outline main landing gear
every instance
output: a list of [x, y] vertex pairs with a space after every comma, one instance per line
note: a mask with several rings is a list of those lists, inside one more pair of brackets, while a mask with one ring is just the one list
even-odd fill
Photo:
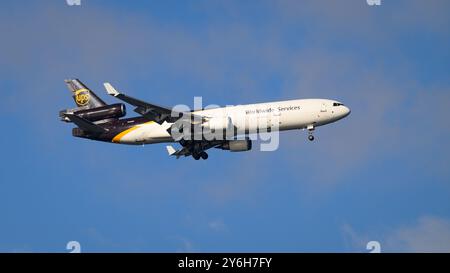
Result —
[[203, 151], [199, 153], [195, 153], [192, 155], [195, 160], [199, 160], [201, 158], [204, 160], [208, 159], [208, 154], [205, 152]]

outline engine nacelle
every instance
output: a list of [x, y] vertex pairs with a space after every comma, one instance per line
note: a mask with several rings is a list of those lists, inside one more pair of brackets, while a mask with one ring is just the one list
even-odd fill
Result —
[[221, 147], [224, 150], [228, 150], [232, 152], [248, 151], [251, 150], [252, 146], [252, 141], [248, 139], [244, 140], [231, 140], [224, 143]]
[[64, 113], [73, 112], [73, 114], [82, 118], [86, 119], [90, 121], [96, 121], [115, 118], [120, 118], [126, 115], [126, 109], [125, 104], [120, 103], [116, 104], [108, 105], [89, 109], [85, 109], [79, 110], [75, 109], [71, 110], [61, 111], [60, 115], [63, 121], [71, 121], [67, 119], [64, 115]]
[[210, 119], [203, 124], [204, 129], [208, 130], [212, 133], [227, 131], [233, 130], [233, 125], [232, 121], [230, 117], [215, 117]]

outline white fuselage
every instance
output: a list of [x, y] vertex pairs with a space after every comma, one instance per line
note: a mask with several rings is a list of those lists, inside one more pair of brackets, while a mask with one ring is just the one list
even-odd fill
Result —
[[[196, 115], [208, 117], [211, 120], [230, 120], [236, 132], [234, 135], [239, 135], [259, 132], [293, 130], [294, 129], [308, 129], [313, 130], [315, 127], [334, 122], [345, 117], [350, 113], [350, 109], [339, 102], [333, 100], [321, 99], [300, 99], [296, 100], [291, 100], [275, 102], [242, 105], [200, 110], [192, 113]], [[129, 144], [146, 144], [166, 142], [173, 142], [174, 140], [167, 130], [173, 124], [165, 122], [162, 125], [155, 122], [150, 122], [135, 126], [137, 127], [121, 137], [118, 143]]]

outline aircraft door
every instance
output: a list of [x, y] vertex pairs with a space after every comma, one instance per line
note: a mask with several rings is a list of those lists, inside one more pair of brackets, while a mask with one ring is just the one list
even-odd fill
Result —
[[326, 103], [322, 103], [321, 105], [321, 109], [320, 112], [322, 113], [326, 113], [327, 111], [327, 107]]
[[273, 107], [272, 115], [270, 115], [270, 126], [274, 129], [278, 130], [280, 125], [281, 125], [281, 114], [277, 107]]
[[321, 105], [320, 111], [318, 115], [319, 120], [322, 121], [328, 119], [330, 114], [328, 110], [328, 107], [326, 102], [322, 102]]

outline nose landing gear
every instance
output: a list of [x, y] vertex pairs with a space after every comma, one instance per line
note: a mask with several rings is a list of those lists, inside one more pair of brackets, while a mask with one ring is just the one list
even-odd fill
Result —
[[315, 139], [313, 133], [314, 129], [315, 129], [313, 125], [309, 125], [308, 127], [307, 125], [308, 133], [308, 138], [311, 142], [312, 141]]

